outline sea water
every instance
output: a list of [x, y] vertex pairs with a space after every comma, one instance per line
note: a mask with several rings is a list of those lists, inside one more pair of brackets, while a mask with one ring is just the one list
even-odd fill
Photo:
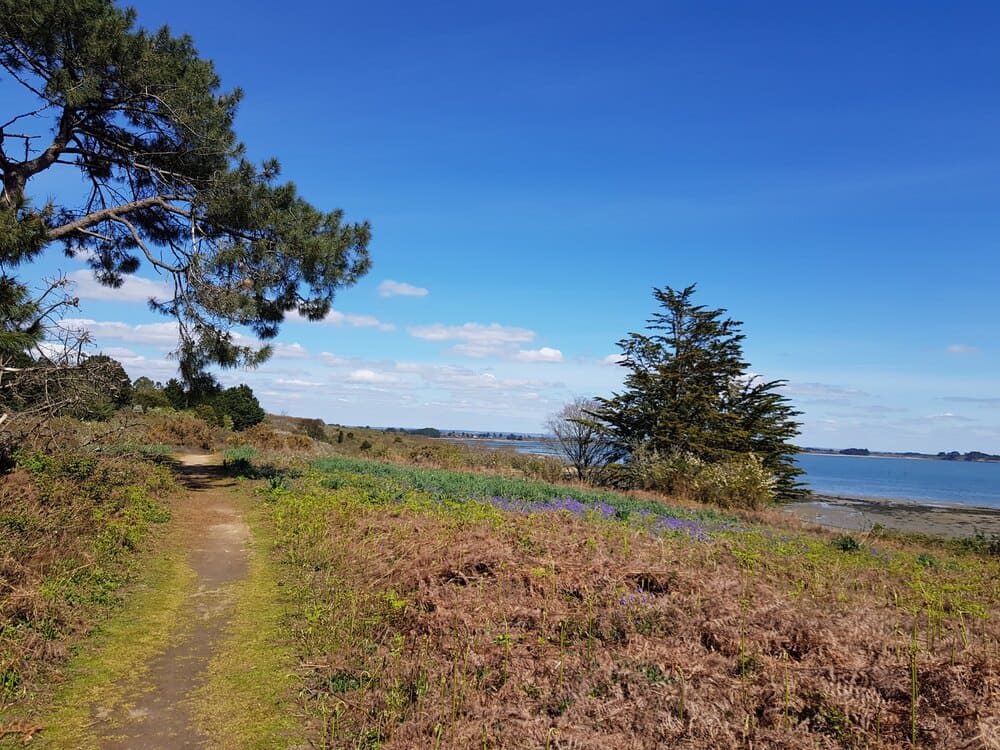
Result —
[[815, 454], [800, 454], [795, 458], [806, 473], [802, 479], [815, 493], [851, 497], [871, 497], [1000, 508], [1000, 462], [974, 462], [908, 458], [867, 457]]

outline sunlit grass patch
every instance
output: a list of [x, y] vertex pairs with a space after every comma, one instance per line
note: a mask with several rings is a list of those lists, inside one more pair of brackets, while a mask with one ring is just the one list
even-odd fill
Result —
[[367, 491], [372, 502], [392, 502], [407, 490], [417, 490], [441, 502], [456, 504], [464, 504], [474, 500], [508, 504], [505, 509], [521, 512], [536, 510], [566, 510], [575, 514], [592, 510], [603, 516], [626, 520], [633, 518], [674, 518], [700, 522], [707, 526], [721, 527], [735, 525], [735, 517], [710, 509], [694, 510], [601, 490], [493, 475], [403, 466], [342, 457], [327, 457], [314, 462], [314, 468], [323, 475], [322, 486], [334, 489], [345, 486], [362, 488]]
[[274, 542], [270, 527], [262, 523], [266, 508], [251, 509], [245, 501], [246, 518], [253, 532], [247, 577], [233, 586], [233, 617], [208, 668], [207, 677], [194, 698], [200, 733], [215, 740], [218, 747], [265, 750], [301, 744], [302, 726], [294, 717], [294, 696], [301, 683], [295, 671], [297, 664], [287, 631], [287, 596], [275, 579], [274, 571], [267, 559]]

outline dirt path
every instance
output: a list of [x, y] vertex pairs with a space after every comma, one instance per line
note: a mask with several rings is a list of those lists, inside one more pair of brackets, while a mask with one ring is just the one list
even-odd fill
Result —
[[185, 501], [175, 507], [174, 518], [182, 534], [185, 549], [190, 550], [189, 564], [197, 576], [195, 592], [186, 603], [180, 619], [182, 630], [175, 634], [168, 649], [149, 663], [140, 683], [128, 690], [129, 704], [113, 710], [98, 706], [94, 707], [95, 718], [101, 723], [101, 747], [109, 750], [205, 747], [208, 741], [198, 731], [192, 711], [191, 697], [201, 681], [232, 613], [231, 585], [246, 577], [248, 528], [235, 502], [231, 488], [234, 483], [223, 475], [210, 455], [182, 455], [181, 479], [188, 490]]

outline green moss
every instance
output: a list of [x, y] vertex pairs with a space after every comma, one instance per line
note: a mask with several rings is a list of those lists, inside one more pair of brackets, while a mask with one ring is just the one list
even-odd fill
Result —
[[177, 630], [179, 614], [184, 603], [193, 590], [194, 573], [187, 564], [184, 552], [171, 545], [170, 551], [148, 562], [141, 577], [122, 609], [80, 645], [65, 671], [67, 681], [55, 696], [50, 709], [37, 718], [44, 727], [44, 731], [33, 739], [32, 746], [52, 748], [99, 748], [98, 739], [92, 734], [94, 707], [111, 708], [127, 701], [126, 689], [144, 670], [149, 661], [168, 647], [171, 634]]
[[262, 517], [267, 508], [246, 509], [252, 537], [248, 575], [233, 587], [234, 613], [226, 634], [208, 668], [208, 679], [195, 695], [195, 708], [200, 732], [218, 741], [220, 747], [267, 750], [273, 748], [301, 744], [301, 727], [293, 717], [292, 698], [299, 681], [294, 671], [296, 661], [292, 647], [288, 642], [285, 618], [286, 598], [276, 580], [269, 552], [275, 542]]

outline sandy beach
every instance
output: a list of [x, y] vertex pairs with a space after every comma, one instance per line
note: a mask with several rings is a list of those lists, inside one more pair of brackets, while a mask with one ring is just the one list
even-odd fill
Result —
[[1000, 509], [871, 498], [860, 498], [814, 495], [810, 500], [787, 504], [781, 509], [804, 521], [828, 527], [854, 531], [866, 531], [876, 524], [902, 532], [926, 534], [951, 538], [972, 536], [977, 533], [1000, 535]]

